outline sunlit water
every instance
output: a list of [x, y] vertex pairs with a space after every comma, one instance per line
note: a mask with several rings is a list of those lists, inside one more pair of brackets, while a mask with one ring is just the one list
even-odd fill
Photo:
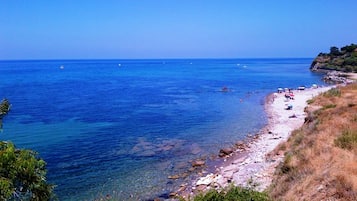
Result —
[[[263, 109], [264, 97], [278, 87], [290, 87], [295, 88], [302, 85], [322, 84], [320, 75], [309, 72], [309, 65], [313, 59], [226, 59], [222, 60], [112, 60], [0, 61], [0, 98], [7, 97], [12, 105], [11, 112], [5, 117], [3, 129], [0, 139], [13, 141], [19, 148], [35, 149], [48, 164], [48, 181], [57, 185], [56, 192], [60, 200], [92, 200], [108, 195], [119, 200], [143, 200], [158, 197], [166, 197], [182, 180], [176, 181], [168, 180], [168, 176], [182, 173], [190, 167], [190, 160], [217, 154], [220, 148], [231, 145], [240, 140], [250, 133], [255, 133], [266, 124], [266, 117]], [[227, 87], [227, 91], [223, 92], [222, 87]]]

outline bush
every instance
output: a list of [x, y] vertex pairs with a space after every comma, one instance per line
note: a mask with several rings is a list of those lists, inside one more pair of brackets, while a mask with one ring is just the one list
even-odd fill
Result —
[[309, 99], [308, 101], [307, 99], [307, 104], [309, 104], [309, 105], [315, 102], [315, 100], [313, 99]]
[[322, 109], [326, 109], [335, 108], [336, 106], [336, 104], [327, 104], [329, 105], [324, 105]]
[[211, 190], [205, 194], [203, 195], [199, 195], [194, 198], [194, 201], [252, 201], [250, 200], [259, 201], [267, 201], [271, 200], [267, 194], [265, 193], [260, 192], [252, 190], [252, 189], [237, 187], [232, 186], [227, 190], [229, 191], [223, 191], [219, 192], [216, 190]]
[[336, 88], [333, 88], [329, 90], [328, 91], [323, 93], [323, 96], [328, 97], [339, 97], [341, 96], [341, 92], [340, 89]]
[[351, 52], [353, 52], [357, 47], [357, 45], [355, 44], [350, 44], [352, 45], [348, 45], [346, 46], [341, 48], [342, 51]]
[[[46, 182], [46, 162], [40, 158], [37, 157], [37, 153], [31, 150], [20, 149], [16, 149], [14, 143], [8, 142], [0, 141], [0, 200], [20, 200], [43, 201], [54, 199], [55, 197], [53, 192], [54, 186]], [[11, 105], [7, 99], [3, 99], [0, 105], [0, 129], [2, 125], [1, 119], [9, 112]]]
[[7, 99], [3, 99], [1, 103], [0, 104], [0, 116], [6, 115], [9, 111], [10, 109], [10, 104], [8, 100]]
[[37, 153], [30, 150], [22, 150], [16, 149], [14, 145], [10, 142], [0, 142], [0, 200], [31, 200], [38, 201], [49, 200], [54, 197], [52, 193], [54, 186], [46, 182], [46, 168], [45, 170], [46, 163], [41, 159], [37, 157]]
[[344, 60], [344, 65], [348, 65], [355, 66], [357, 65], [357, 57], [352, 57], [354, 56], [347, 58]]
[[349, 150], [356, 149], [357, 147], [357, 131], [355, 130], [347, 129], [345, 130], [344, 130], [341, 136], [340, 136], [334, 141], [335, 145], [343, 149], [347, 149]]

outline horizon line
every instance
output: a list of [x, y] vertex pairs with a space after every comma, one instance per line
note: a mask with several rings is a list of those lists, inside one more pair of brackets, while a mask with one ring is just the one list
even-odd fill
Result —
[[60, 58], [40, 59], [0, 59], [0, 61], [71, 61], [90, 60], [139, 60], [217, 60], [221, 59], [222, 60], [247, 59], [312, 59], [315, 57], [240, 57], [235, 58], [231, 57], [218, 58], [200, 58], [196, 57], [198, 58], [66, 58], [58, 59]]

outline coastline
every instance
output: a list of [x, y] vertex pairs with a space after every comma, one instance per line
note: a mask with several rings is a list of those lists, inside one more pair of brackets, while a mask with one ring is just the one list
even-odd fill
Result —
[[[289, 137], [292, 131], [302, 126], [306, 116], [304, 110], [307, 105], [308, 100], [334, 87], [329, 85], [328, 87], [310, 88], [303, 90], [293, 90], [294, 96], [293, 100], [287, 100], [284, 93], [272, 93], [266, 97], [265, 108], [268, 119], [268, 123], [257, 135], [249, 137], [248, 142], [237, 142], [233, 152], [226, 156], [219, 167], [215, 166], [215, 170], [210, 173], [206, 172], [205, 176], [199, 177], [189, 185], [183, 189], [179, 190], [178, 194], [186, 199], [199, 193], [204, 192], [210, 189], [220, 189], [228, 186], [232, 184], [236, 186], [253, 187], [259, 191], [263, 191], [271, 184], [272, 178], [276, 168], [284, 157], [284, 153], [278, 153], [274, 155], [269, 154], [281, 143], [286, 141]], [[286, 103], [293, 106], [292, 110], [285, 110]]]

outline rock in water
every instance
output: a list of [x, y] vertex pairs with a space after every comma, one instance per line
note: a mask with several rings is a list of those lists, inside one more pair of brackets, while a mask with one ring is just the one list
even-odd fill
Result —
[[220, 150], [219, 156], [222, 157], [226, 156], [232, 153], [233, 153], [233, 149], [231, 148], [224, 148]]
[[192, 161], [192, 166], [195, 167], [199, 167], [205, 165], [205, 161], [201, 160], [197, 160], [193, 162]]

